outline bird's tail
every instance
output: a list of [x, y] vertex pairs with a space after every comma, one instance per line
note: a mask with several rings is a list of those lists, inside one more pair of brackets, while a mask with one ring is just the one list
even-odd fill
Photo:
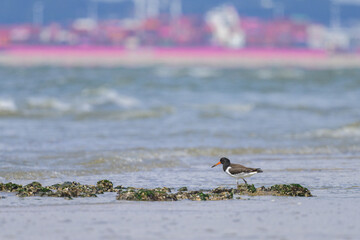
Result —
[[260, 169], [262, 168], [257, 168], [255, 169], [257, 173], [259, 173], [264, 172]]

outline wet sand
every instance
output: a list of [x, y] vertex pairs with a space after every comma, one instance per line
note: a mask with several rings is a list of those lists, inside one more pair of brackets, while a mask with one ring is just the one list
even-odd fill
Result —
[[347, 198], [341, 200], [324, 198], [249, 197], [248, 200], [234, 200], [214, 202], [193, 202], [189, 201], [171, 202], [132, 202], [120, 201], [115, 203], [83, 204], [67, 204], [35, 206], [1, 208], [1, 224], [0, 239], [57, 239], [236, 239], [353, 239], [357, 239], [360, 233], [360, 229], [358, 225], [360, 221], [360, 202], [355, 199]]
[[0, 52], [0, 65], [11, 66], [79, 66], [83, 67], [88, 66], [106, 67], [123, 66], [133, 66], [131, 67], [162, 65], [179, 66], [189, 66], [200, 65], [233, 68], [240, 67], [248, 68], [267, 67], [300, 67], [314, 69], [322, 69], [355, 68], [360, 67], [360, 54], [355, 53], [343, 54], [334, 54], [321, 50], [291, 49], [247, 49], [231, 50], [212, 48], [150, 48], [128, 49], [113, 47], [69, 47], [20, 46], [16, 47], [11, 47]]
[[[299, 169], [289, 169], [294, 165], [293, 160], [268, 160], [256, 161], [257, 165], [267, 170], [263, 173], [248, 179], [257, 186], [279, 183], [301, 182], [310, 189], [314, 197], [244, 196], [240, 199], [217, 201], [191, 201], [185, 200], [173, 202], [139, 202], [116, 200], [116, 192], [100, 194], [95, 198], [76, 198], [69, 200], [62, 198], [36, 197], [19, 198], [13, 193], [0, 193], [6, 199], [0, 199], [0, 239], [151, 239], [290, 239], [358, 239], [360, 216], [359, 188], [355, 175], [359, 168], [358, 159], [336, 160], [324, 160], [311, 158], [298, 163]], [[110, 180], [115, 180], [115, 185], [132, 183], [136, 186], [160, 186], [164, 184], [177, 188], [184, 185], [191, 189], [213, 187], [225, 184], [226, 187], [234, 187], [234, 180], [222, 173], [222, 169], [213, 169], [204, 164], [197, 167], [170, 169], [164, 174], [161, 169], [147, 172], [138, 172], [109, 176]], [[45, 180], [44, 184], [53, 184], [55, 180]], [[81, 182], [87, 182], [85, 178], [76, 178]], [[90, 176], [87, 181], [94, 183]], [[335, 169], [330, 166], [342, 166]]]

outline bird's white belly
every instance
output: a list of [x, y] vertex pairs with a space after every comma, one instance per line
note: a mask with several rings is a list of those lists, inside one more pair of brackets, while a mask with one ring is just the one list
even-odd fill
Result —
[[257, 173], [258, 172], [253, 172], [247, 173], [243, 172], [245, 173], [231, 174], [229, 171], [230, 168], [228, 168], [225, 172], [230, 176], [238, 179], [243, 178], [249, 177]]

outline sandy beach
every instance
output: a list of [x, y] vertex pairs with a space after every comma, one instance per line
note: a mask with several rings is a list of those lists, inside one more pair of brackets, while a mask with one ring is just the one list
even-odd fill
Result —
[[340, 54], [334, 54], [321, 50], [293, 49], [241, 49], [237, 50], [213, 48], [147, 48], [129, 49], [114, 47], [104, 47], [84, 46], [80, 47], [42, 46], [14, 46], [0, 51], [0, 65], [9, 66], [90, 66], [105, 67], [128, 66], [132, 67], [162, 65], [177, 66], [193, 66], [195, 65], [234, 68], [281, 67], [297, 67], [315, 69], [332, 69], [355, 68], [360, 67], [360, 54], [356, 53]]

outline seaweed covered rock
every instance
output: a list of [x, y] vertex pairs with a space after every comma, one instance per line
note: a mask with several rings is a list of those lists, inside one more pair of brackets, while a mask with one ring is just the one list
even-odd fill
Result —
[[51, 186], [50, 189], [54, 190], [52, 194], [48, 196], [57, 197], [63, 197], [71, 199], [71, 198], [76, 197], [97, 197], [96, 195], [97, 191], [96, 187], [92, 185], [83, 185], [77, 182], [65, 182], [62, 184], [56, 184]]
[[177, 200], [175, 196], [171, 193], [170, 189], [166, 188], [159, 188], [151, 189], [137, 188], [139, 189], [133, 188], [128, 188], [126, 189], [122, 189], [118, 191], [118, 194], [116, 198], [117, 200], [121, 200], [142, 201], [173, 201]]
[[0, 183], [0, 191], [7, 192], [15, 192], [19, 191], [22, 187], [22, 185], [17, 184], [10, 182], [8, 183]]
[[180, 191], [176, 193], [177, 199], [181, 200], [185, 199], [195, 201], [211, 201], [224, 200], [233, 199], [233, 196], [232, 189], [228, 189], [219, 187], [220, 188], [212, 189], [214, 190], [208, 189], [204, 189], [197, 191]]
[[179, 192], [188, 191], [188, 188], [186, 187], [180, 187], [178, 190]]
[[307, 197], [311, 197], [312, 195], [310, 191], [306, 188], [302, 186], [299, 184], [291, 184], [287, 185], [285, 184], [281, 184], [279, 185], [275, 185], [270, 187], [270, 191], [276, 192], [277, 193], [282, 196], [294, 196]]
[[234, 194], [231, 192], [221, 192], [223, 193], [214, 194], [210, 195], [210, 200], [229, 200], [234, 198]]
[[235, 189], [230, 188], [230, 189], [220, 187], [213, 189], [209, 189], [194, 191], [189, 191], [187, 187], [182, 187], [178, 189], [178, 191], [173, 193], [170, 188], [165, 187], [152, 189], [138, 188], [118, 186], [114, 188], [112, 182], [108, 180], [99, 180], [96, 185], [83, 185], [77, 182], [66, 182], [46, 187], [41, 185], [39, 182], [33, 182], [24, 186], [16, 184], [11, 182], [7, 183], [0, 183], [0, 191], [7, 192], [16, 192], [19, 197], [39, 196], [56, 197], [61, 197], [69, 199], [77, 197], [97, 197], [97, 194], [102, 194], [105, 192], [117, 192], [116, 200], [141, 201], [175, 201], [180, 200], [203, 201], [211, 200], [210, 201], [234, 199], [234, 198], [239, 199], [239, 195], [259, 196], [263, 195], [301, 197], [311, 197], [312, 195], [308, 189], [298, 184], [281, 184], [268, 187], [264, 187], [264, 186], [257, 188], [253, 185], [248, 185], [244, 184], [240, 185]]
[[234, 189], [230, 189], [219, 187], [212, 190], [211, 189], [210, 196], [210, 200], [222, 200], [233, 199], [235, 191]]
[[288, 196], [297, 197], [295, 196], [304, 197], [311, 197], [312, 195], [310, 191], [306, 188], [302, 186], [299, 184], [293, 184], [285, 185], [287, 184], [274, 185], [270, 187], [264, 187], [264, 186], [257, 188], [256, 189], [254, 185], [248, 185], [242, 184], [244, 185], [239, 185], [237, 189], [233, 192], [240, 195], [244, 194], [252, 196], [272, 195], [273, 196]]
[[184, 200], [201, 201], [205, 201], [210, 199], [210, 195], [201, 191], [181, 191], [175, 194], [177, 200]]
[[96, 188], [98, 192], [98, 193], [103, 192], [113, 192], [115, 191], [113, 187], [113, 183], [111, 181], [107, 180], [101, 180], [97, 182]]
[[77, 182], [66, 182], [59, 184], [55, 184], [51, 186], [44, 187], [38, 182], [33, 182], [24, 186], [16, 184], [11, 182], [7, 183], [0, 183], [0, 191], [11, 192], [17, 192], [17, 196], [21, 197], [38, 196], [58, 197], [62, 197], [70, 199], [76, 197], [97, 197], [96, 193], [97, 194], [101, 194], [105, 192], [114, 192], [113, 183], [108, 180], [102, 180], [98, 181], [96, 186], [92, 185], [83, 185]]
[[52, 193], [51, 189], [50, 189], [46, 187], [42, 187], [42, 185], [38, 182], [33, 182], [31, 183], [26, 185], [20, 189], [18, 191], [17, 195], [21, 197], [36, 196], [40, 196], [51, 195]]
[[257, 188], [253, 185], [255, 184], [247, 185], [249, 184], [241, 184], [243, 185], [239, 185], [234, 191], [235, 194], [239, 194], [256, 195], [262, 195], [261, 192], [261, 188]]
[[142, 201], [170, 201], [187, 200], [196, 201], [219, 200], [233, 199], [233, 193], [230, 191], [207, 192], [201, 191], [188, 191], [187, 188], [183, 188], [179, 189], [179, 191], [175, 193], [171, 193], [171, 190], [168, 188], [157, 188], [153, 189], [135, 188], [129, 188], [123, 189], [118, 191], [117, 200]]

